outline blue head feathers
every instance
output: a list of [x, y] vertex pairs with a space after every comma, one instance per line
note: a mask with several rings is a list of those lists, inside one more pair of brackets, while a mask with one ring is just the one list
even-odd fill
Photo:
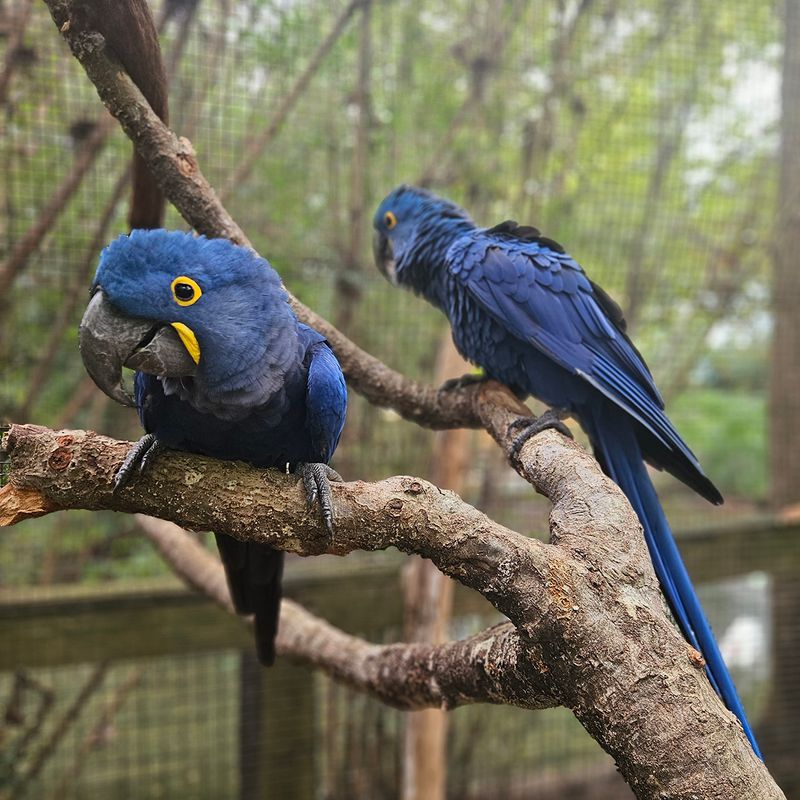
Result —
[[[159, 230], [135, 230], [114, 240], [102, 252], [93, 285], [101, 285], [108, 298], [118, 309], [132, 316], [156, 319], [166, 322], [193, 322], [198, 329], [241, 340], [262, 331], [265, 325], [295, 321], [280, 279], [268, 262], [248, 249], [237, 246], [224, 239], [211, 239], [182, 232]], [[188, 284], [194, 291], [178, 289], [186, 299], [178, 297], [173, 282], [180, 278], [188, 278]]]
[[406, 185], [401, 185], [392, 191], [380, 204], [373, 219], [375, 234], [374, 246], [376, 261], [379, 267], [392, 282], [410, 285], [413, 289], [418, 289], [417, 285], [425, 276], [417, 273], [424, 270], [423, 261], [429, 262], [444, 253], [433, 253], [434, 248], [446, 248], [455, 237], [473, 228], [474, 224], [466, 212], [452, 201], [440, 197], [425, 189]]
[[398, 232], [411, 230], [420, 221], [427, 217], [442, 217], [453, 220], [472, 222], [464, 209], [448, 199], [439, 196], [426, 189], [403, 184], [390, 192], [380, 204], [375, 214], [373, 221], [375, 228], [388, 234], [392, 231]]
[[[224, 239], [211, 239], [178, 231], [135, 230], [129, 235], [119, 237], [103, 250], [93, 286], [119, 315], [137, 320], [149, 336], [159, 336], [159, 347], [171, 337], [172, 354], [177, 335], [196, 365], [190, 374], [194, 404], [221, 403], [223, 395], [237, 394], [238, 401], [248, 404], [265, 401], [272, 387], [280, 384], [289, 367], [296, 364], [298, 351], [297, 323], [278, 275], [263, 258]], [[119, 352], [121, 363], [170, 379], [186, 377], [177, 366], [153, 369], [151, 360]]]

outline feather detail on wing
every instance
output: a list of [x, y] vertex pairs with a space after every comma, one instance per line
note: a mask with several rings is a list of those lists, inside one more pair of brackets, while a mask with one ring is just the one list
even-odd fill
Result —
[[514, 337], [533, 346], [571, 374], [581, 377], [640, 423], [654, 447], [647, 455], [655, 466], [668, 469], [713, 502], [721, 502], [720, 495], [703, 474], [696, 459], [665, 414], [663, 400], [643, 359], [626, 334], [624, 318], [618, 305], [602, 290], [589, 280], [578, 263], [554, 243], [541, 237], [534, 228], [522, 228], [509, 221], [493, 229], [477, 230], [456, 240], [447, 252], [447, 267], [477, 303]]
[[307, 425], [311, 435], [312, 447], [318, 454], [318, 460], [325, 463], [329, 461], [338, 443], [345, 421], [347, 401], [347, 391], [345, 381], [339, 364], [327, 341], [320, 337], [320, 341], [309, 349], [310, 359], [308, 367], [306, 399], [307, 415]]

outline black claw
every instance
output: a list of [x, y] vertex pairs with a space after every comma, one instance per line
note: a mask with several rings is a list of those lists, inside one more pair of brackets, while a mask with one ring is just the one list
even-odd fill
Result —
[[334, 470], [324, 463], [302, 463], [297, 465], [295, 472], [301, 476], [306, 493], [307, 503], [311, 506], [319, 499], [323, 520], [329, 533], [333, 534], [333, 519], [334, 521], [332, 497], [330, 486], [330, 481], [343, 482], [341, 476]]
[[146, 434], [129, 450], [122, 464], [114, 477], [114, 492], [118, 491], [128, 483], [137, 467], [140, 473], [144, 472], [145, 468], [151, 463], [154, 456], [164, 448], [154, 434]]
[[449, 379], [442, 383], [438, 390], [441, 392], [464, 388], [471, 385], [484, 382], [488, 379], [486, 375], [482, 373], [467, 373], [457, 378]]
[[166, 448], [156, 438], [150, 446], [142, 456], [139, 465], [139, 473], [143, 474], [151, 463], [152, 463], [155, 457]]
[[568, 427], [562, 422], [561, 413], [549, 408], [545, 413], [536, 418], [521, 418], [512, 423], [508, 428], [509, 432], [521, 427], [522, 431], [512, 442], [509, 456], [511, 461], [518, 461], [521, 449], [530, 438], [547, 429], [554, 429], [570, 439], [574, 438]]

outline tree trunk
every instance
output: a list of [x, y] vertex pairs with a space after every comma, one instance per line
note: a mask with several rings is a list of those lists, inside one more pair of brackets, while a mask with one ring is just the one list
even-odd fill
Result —
[[783, 68], [779, 200], [778, 216], [774, 254], [773, 305], [774, 325], [769, 406], [771, 499], [774, 506], [783, 507], [800, 501], [800, 318], [797, 313], [797, 304], [800, 299], [800, 269], [797, 262], [800, 249], [800, 49], [796, 46], [800, 38], [800, 1], [786, 0], [784, 8], [784, 53]]
[[[796, 46], [800, 38], [800, 0], [786, 0], [784, 7], [784, 47], [782, 93], [781, 139], [779, 161], [779, 200], [775, 241], [772, 303], [774, 320], [769, 406], [769, 457], [771, 501], [774, 508], [783, 508], [800, 502], [800, 319], [797, 314], [797, 303], [800, 298], [800, 272], [797, 261], [800, 250], [800, 49]], [[789, 740], [785, 734], [796, 726], [800, 693], [796, 663], [798, 638], [797, 621], [800, 611], [800, 593], [795, 576], [777, 575], [772, 592], [775, 638], [770, 699], [764, 716], [765, 724], [758, 731], [769, 767], [789, 797], [795, 796], [800, 786], [800, 772], [795, 754], [785, 750]]]
[[[441, 709], [426, 709], [407, 714], [404, 734], [402, 768], [402, 800], [443, 800], [446, 796], [447, 772], [447, 714]], [[436, 644], [445, 641], [452, 607], [452, 581], [438, 570], [432, 562], [415, 555], [404, 570], [405, 615], [404, 624], [406, 640]], [[430, 478], [437, 485], [461, 494], [468, 455], [469, 432], [464, 429], [454, 429], [436, 433], [430, 468]], [[436, 384], [469, 371], [469, 365], [457, 354], [448, 329], [442, 340], [437, 359]]]

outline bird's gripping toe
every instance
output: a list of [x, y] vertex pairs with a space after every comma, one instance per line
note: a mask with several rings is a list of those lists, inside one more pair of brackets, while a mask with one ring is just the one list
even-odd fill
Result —
[[330, 481], [343, 482], [342, 478], [335, 470], [323, 463], [299, 463], [294, 471], [302, 478], [306, 494], [307, 501], [310, 507], [318, 500], [320, 505], [324, 522], [329, 533], [333, 534], [333, 512], [332, 495], [330, 485]]
[[521, 429], [520, 433], [515, 437], [511, 445], [509, 458], [512, 462], [518, 460], [521, 449], [530, 438], [547, 429], [553, 429], [570, 439], [574, 438], [570, 430], [562, 421], [564, 413], [553, 409], [549, 409], [538, 417], [523, 417], [510, 424], [508, 433]]
[[114, 492], [118, 491], [129, 482], [138, 466], [139, 473], [143, 473], [156, 455], [164, 449], [162, 445], [154, 434], [146, 434], [129, 450], [122, 464], [114, 477]]
[[487, 381], [488, 377], [482, 371], [478, 373], [467, 373], [459, 377], [446, 380], [441, 385], [437, 391], [443, 392], [465, 388], [469, 386]]

